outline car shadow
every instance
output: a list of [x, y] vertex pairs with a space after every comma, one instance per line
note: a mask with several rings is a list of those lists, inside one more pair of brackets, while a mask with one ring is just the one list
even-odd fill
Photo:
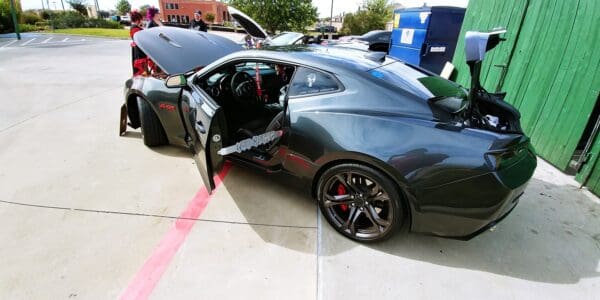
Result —
[[181, 147], [169, 145], [164, 146], [150, 147], [148, 148], [151, 149], [151, 150], [162, 155], [164, 155], [174, 157], [184, 157], [192, 159], [192, 154], [188, 149]]
[[126, 131], [121, 137], [128, 138], [142, 139], [142, 135], [140, 131]]
[[236, 164], [224, 180], [224, 186], [245, 220], [260, 237], [263, 241], [283, 247], [307, 253], [316, 253], [316, 225], [317, 208], [316, 204], [303, 187], [301, 182], [291, 176], [277, 173], [269, 174]]
[[350, 250], [355, 247], [366, 247], [385, 254], [383, 259], [394, 260], [393, 256], [456, 268], [464, 268], [534, 281], [552, 283], [575, 283], [584, 278], [596, 277], [600, 276], [598, 266], [600, 258], [600, 204], [589, 195], [571, 185], [560, 186], [536, 179], [532, 179], [517, 208], [497, 226], [493, 232], [487, 231], [468, 241], [455, 240], [405, 232], [399, 232], [387, 241], [375, 244], [360, 245], [340, 235], [324, 221], [322, 255], [332, 257]]

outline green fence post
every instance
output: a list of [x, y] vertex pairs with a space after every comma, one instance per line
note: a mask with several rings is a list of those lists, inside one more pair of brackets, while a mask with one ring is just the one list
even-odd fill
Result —
[[21, 38], [19, 30], [19, 26], [17, 18], [15, 4], [14, 5], [14, 0], [10, 0], [10, 7], [13, 21], [16, 35], [17, 35], [17, 39], [20, 40]]

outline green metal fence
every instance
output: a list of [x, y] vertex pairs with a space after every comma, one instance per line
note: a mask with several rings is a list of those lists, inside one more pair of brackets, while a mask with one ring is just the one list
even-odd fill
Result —
[[[507, 92], [507, 100], [518, 108], [522, 115], [522, 126], [531, 139], [539, 155], [562, 170], [566, 170], [574, 154], [581, 146], [580, 141], [588, 122], [595, 123], [596, 116], [591, 115], [598, 98], [600, 87], [600, 0], [471, 0], [467, 10], [453, 62], [458, 71], [456, 81], [468, 87], [469, 72], [464, 60], [464, 33], [469, 30], [489, 30], [499, 26], [507, 29], [507, 41], [492, 51], [485, 61], [481, 77], [483, 85], [488, 91], [502, 90]], [[577, 179], [583, 182], [591, 174], [587, 183], [590, 189], [600, 194], [600, 165], [595, 162], [600, 150], [600, 140], [592, 136], [593, 146], [586, 163], [579, 172]]]

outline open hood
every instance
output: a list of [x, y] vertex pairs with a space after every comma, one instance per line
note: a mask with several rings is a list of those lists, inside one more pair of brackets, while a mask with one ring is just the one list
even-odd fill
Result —
[[269, 38], [267, 32], [256, 22], [251, 18], [245, 14], [238, 10], [230, 6], [229, 5], [228, 10], [229, 14], [245, 29], [247, 33], [256, 38], [263, 39]]
[[209, 33], [202, 32], [173, 27], [161, 26], [139, 31], [134, 36], [135, 43], [140, 48], [167, 74], [176, 74], [188, 72], [199, 67], [203, 67], [228, 54], [238, 51], [243, 50], [242, 46], [229, 39]]

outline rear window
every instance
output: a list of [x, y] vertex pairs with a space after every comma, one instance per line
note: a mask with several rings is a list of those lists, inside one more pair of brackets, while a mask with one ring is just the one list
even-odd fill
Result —
[[387, 58], [381, 67], [375, 68], [368, 71], [371, 76], [385, 81], [412, 93], [422, 98], [429, 99], [436, 97], [467, 97], [464, 89], [457, 84], [442, 78], [432, 73], [427, 73], [417, 68], [396, 60]]
[[337, 81], [333, 77], [332, 75], [311, 69], [300, 67], [295, 75], [290, 87], [289, 94], [291, 96], [301, 96], [333, 92], [337, 91], [341, 89]]

